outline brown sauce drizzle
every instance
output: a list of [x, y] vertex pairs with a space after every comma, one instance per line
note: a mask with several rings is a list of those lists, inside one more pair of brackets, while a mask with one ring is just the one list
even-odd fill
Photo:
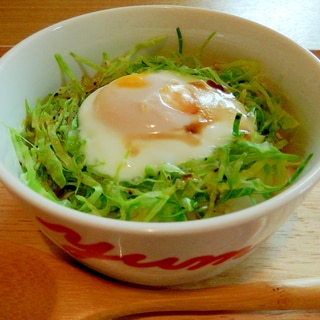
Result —
[[211, 80], [207, 80], [207, 82], [206, 83], [211, 87], [218, 90], [223, 91], [221, 92], [226, 92], [225, 88], [222, 85], [218, 84]]
[[138, 134], [127, 136], [125, 138], [125, 144], [127, 149], [130, 150], [130, 156], [134, 156], [138, 155], [140, 150], [139, 145], [139, 141], [144, 141], [151, 140], [155, 141], [160, 140], [178, 140], [192, 146], [197, 146], [201, 144], [200, 136], [189, 131], [185, 128], [177, 131], [163, 133], [151, 134]]
[[199, 121], [197, 122], [193, 122], [189, 124], [184, 127], [185, 132], [192, 134], [200, 134], [204, 128], [204, 127], [208, 125], [208, 122], [203, 122]]

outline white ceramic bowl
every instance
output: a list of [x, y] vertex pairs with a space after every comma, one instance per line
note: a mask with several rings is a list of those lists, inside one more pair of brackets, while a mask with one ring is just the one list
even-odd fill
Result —
[[161, 34], [168, 34], [167, 47], [176, 46], [176, 26], [181, 28], [185, 40], [186, 52], [198, 48], [213, 30], [218, 33], [207, 49], [207, 56], [227, 56], [231, 58], [246, 58], [260, 61], [272, 79], [291, 99], [294, 113], [302, 124], [299, 143], [304, 145], [306, 153], [313, 152], [314, 157], [297, 182], [281, 194], [256, 206], [232, 214], [206, 220], [178, 223], [143, 223], [118, 221], [85, 214], [55, 204], [29, 189], [19, 180], [20, 168], [6, 127], [0, 124], [0, 179], [12, 193], [22, 200], [24, 208], [34, 216], [41, 230], [55, 243], [82, 263], [106, 275], [129, 282], [150, 285], [172, 285], [196, 281], [213, 276], [229, 268], [252, 252], [274, 233], [303, 200], [306, 194], [320, 178], [320, 148], [318, 140], [320, 133], [320, 63], [313, 55], [290, 40], [267, 28], [231, 15], [201, 9], [171, 6], [141, 6], [114, 9], [91, 13], [62, 22], [42, 30], [23, 41], [5, 55], [0, 61], [0, 120], [9, 126], [18, 127], [25, 116], [24, 105], [26, 99], [32, 104], [38, 97], [42, 97], [60, 85], [60, 74], [53, 55], [60, 52], [77, 71], [77, 66], [66, 58], [71, 51], [100, 63], [102, 52], [107, 51], [113, 56], [123, 53], [134, 44]]

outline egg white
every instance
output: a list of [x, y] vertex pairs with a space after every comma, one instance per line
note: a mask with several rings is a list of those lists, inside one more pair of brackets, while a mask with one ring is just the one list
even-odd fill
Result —
[[[208, 155], [214, 147], [228, 143], [232, 136], [232, 131], [235, 114], [239, 112], [243, 113], [242, 126], [248, 132], [255, 130], [254, 120], [251, 116], [246, 114], [245, 108], [231, 95], [210, 87], [203, 83], [203, 88], [194, 87], [192, 83], [195, 80], [166, 71], [153, 73], [143, 74], [140, 78], [124, 79], [124, 83], [115, 81], [93, 92], [83, 103], [80, 109], [79, 116], [80, 135], [86, 141], [85, 148], [86, 161], [90, 165], [95, 165], [99, 172], [124, 180], [131, 179], [135, 177], [142, 176], [147, 165], [152, 165], [156, 167], [162, 163], [169, 163], [178, 164], [189, 159]], [[185, 129], [196, 122], [198, 130], [195, 132]], [[177, 110], [180, 99], [182, 107], [187, 110]], [[192, 107], [201, 112], [194, 113]]]

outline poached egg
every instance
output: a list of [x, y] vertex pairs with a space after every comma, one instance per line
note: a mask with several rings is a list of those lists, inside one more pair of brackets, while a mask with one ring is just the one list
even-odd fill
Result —
[[241, 113], [240, 130], [250, 133], [255, 130], [255, 122], [253, 116], [247, 113], [244, 106], [231, 94], [212, 86], [206, 82], [197, 78], [185, 76], [169, 71], [158, 71], [124, 76], [98, 89], [86, 98], [80, 108], [79, 115], [80, 136], [86, 141], [85, 148], [85, 154], [88, 165], [94, 165], [99, 172], [124, 180], [144, 175], [144, 170], [147, 165], [158, 166], [162, 163], [178, 164], [191, 158], [201, 157], [210, 154], [215, 147], [228, 143], [232, 137], [233, 125], [236, 114]]

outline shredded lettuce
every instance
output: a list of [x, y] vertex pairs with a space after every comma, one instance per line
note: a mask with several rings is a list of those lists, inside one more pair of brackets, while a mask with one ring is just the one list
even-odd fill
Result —
[[[61, 55], [57, 54], [55, 58], [64, 76], [64, 80], [60, 88], [40, 101], [32, 108], [26, 103], [26, 117], [21, 131], [11, 128], [11, 135], [22, 170], [22, 179], [31, 188], [53, 201], [83, 212], [105, 217], [124, 220], [162, 222], [183, 221], [213, 217], [233, 211], [232, 203], [236, 202], [235, 208], [241, 207], [243, 202], [247, 205], [253, 205], [280, 192], [293, 183], [310, 159], [312, 155], [303, 160], [298, 155], [285, 153], [283, 148], [289, 143], [284, 137], [298, 126], [298, 122], [283, 108], [283, 103], [280, 97], [269, 90], [263, 83], [259, 63], [252, 61], [236, 61], [229, 63], [216, 63], [211, 66], [206, 66], [201, 63], [202, 52], [215, 33], [211, 33], [197, 55], [189, 56], [184, 54], [181, 30], [177, 27], [178, 43], [178, 50], [165, 55], [139, 56], [140, 49], [155, 47], [164, 37], [157, 37], [136, 45], [124, 55], [112, 59], [104, 52], [102, 65], [98, 65], [74, 53], [70, 54], [78, 63], [95, 71], [94, 75], [90, 76], [85, 71], [80, 81], [74, 74]], [[79, 133], [78, 112], [84, 99], [98, 88], [124, 75], [159, 70], [169, 70], [196, 77], [210, 82], [217, 87], [234, 94], [256, 118], [257, 132], [252, 133], [250, 138], [238, 129], [242, 115], [237, 115], [234, 121], [232, 142], [216, 148], [205, 157], [189, 159], [179, 164], [164, 163], [157, 167], [146, 165], [144, 175], [131, 180], [125, 181], [99, 173], [96, 167], [87, 164], [84, 153], [85, 141], [81, 140]]]

